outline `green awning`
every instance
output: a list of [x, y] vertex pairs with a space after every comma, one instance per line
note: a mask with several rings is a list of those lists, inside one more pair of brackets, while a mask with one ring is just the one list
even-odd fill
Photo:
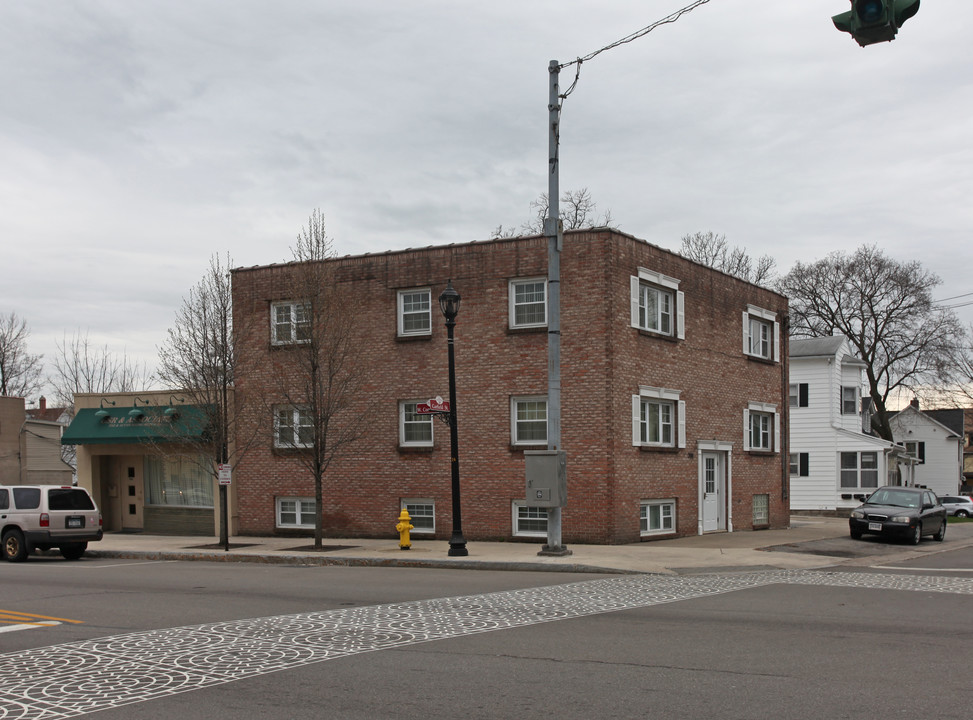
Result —
[[87, 408], [79, 410], [60, 440], [62, 445], [97, 444], [133, 444], [143, 442], [196, 442], [205, 440], [208, 427], [208, 414], [205, 406], [178, 405], [171, 408], [167, 406], [142, 406], [138, 408], [124, 407], [112, 407], [101, 409]]

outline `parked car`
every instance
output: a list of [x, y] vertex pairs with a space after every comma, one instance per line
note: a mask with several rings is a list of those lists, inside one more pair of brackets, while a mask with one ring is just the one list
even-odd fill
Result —
[[103, 536], [102, 517], [94, 501], [84, 488], [69, 486], [42, 486], [12, 486], [0, 487], [0, 557], [12, 562], [22, 562], [35, 550], [46, 550], [57, 547], [66, 559], [75, 560], [81, 557], [87, 548], [87, 542], [101, 540]]
[[859, 539], [865, 534], [873, 534], [888, 538], [904, 539], [914, 545], [919, 543], [923, 535], [932, 535], [935, 540], [942, 541], [945, 537], [947, 522], [947, 512], [933, 491], [928, 489], [893, 486], [879, 488], [868, 497], [864, 504], [853, 510], [849, 519], [850, 534], [853, 539]]
[[965, 518], [969, 517], [973, 517], [973, 498], [965, 496], [944, 496], [939, 499], [947, 511], [948, 515], [952, 515]]

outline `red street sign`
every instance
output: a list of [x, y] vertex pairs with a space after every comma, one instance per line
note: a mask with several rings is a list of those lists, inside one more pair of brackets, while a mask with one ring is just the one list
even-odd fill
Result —
[[425, 403], [418, 403], [416, 406], [416, 410], [417, 414], [425, 414], [446, 413], [450, 413], [450, 405], [448, 401], [444, 401], [441, 397], [437, 396], [438, 397], [429, 400]]

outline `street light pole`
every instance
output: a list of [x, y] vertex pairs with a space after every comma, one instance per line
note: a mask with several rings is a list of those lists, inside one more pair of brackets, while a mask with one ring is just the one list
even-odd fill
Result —
[[450, 539], [448, 556], [467, 556], [468, 552], [462, 530], [458, 453], [458, 437], [456, 403], [456, 388], [454, 350], [454, 336], [455, 318], [459, 311], [461, 296], [453, 287], [449, 279], [447, 285], [439, 298], [441, 310], [446, 319], [448, 358], [449, 399], [450, 405], [449, 416], [451, 455], [452, 528], [452, 534]]

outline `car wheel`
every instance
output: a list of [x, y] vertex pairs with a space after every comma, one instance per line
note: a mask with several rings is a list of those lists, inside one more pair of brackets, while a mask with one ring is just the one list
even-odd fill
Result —
[[87, 547], [87, 542], [82, 542], [80, 543], [71, 543], [60, 546], [60, 552], [63, 557], [68, 560], [77, 560], [81, 558]]
[[909, 543], [913, 545], [917, 545], [920, 543], [922, 532], [922, 527], [921, 523], [917, 523], [917, 525], [913, 529], [912, 533], [909, 538]]
[[855, 530], [851, 530], [850, 533], [850, 537], [855, 540], [859, 540], [861, 539], [863, 535], [861, 531]]
[[969, 513], [965, 510], [957, 510], [955, 514], [956, 517], [964, 518], [968, 518], [970, 516]]
[[28, 549], [23, 535], [18, 529], [13, 529], [8, 531], [2, 536], [3, 553], [8, 561], [13, 562], [21, 562], [27, 559], [28, 555]]
[[945, 538], [947, 526], [947, 522], [944, 517], [941, 526], [938, 532], [933, 536], [934, 540], [942, 542]]

